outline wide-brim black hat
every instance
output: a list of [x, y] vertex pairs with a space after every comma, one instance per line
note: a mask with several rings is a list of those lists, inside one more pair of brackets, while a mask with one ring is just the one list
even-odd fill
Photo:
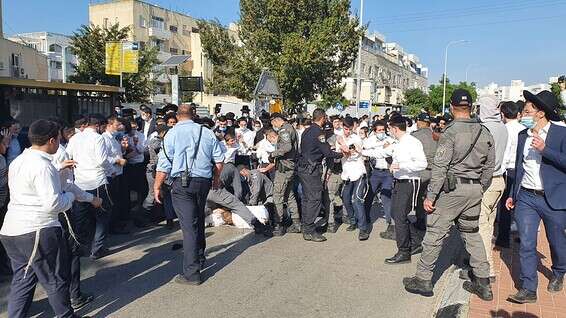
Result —
[[559, 107], [559, 102], [556, 96], [551, 92], [547, 90], [542, 91], [535, 95], [528, 91], [524, 89], [523, 95], [526, 100], [532, 103], [539, 109], [545, 112], [546, 118], [552, 121], [561, 121], [560, 116], [558, 112]]

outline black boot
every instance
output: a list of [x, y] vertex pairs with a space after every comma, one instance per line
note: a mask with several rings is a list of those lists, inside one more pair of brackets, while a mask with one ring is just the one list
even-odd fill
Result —
[[407, 291], [414, 294], [418, 294], [427, 297], [433, 297], [433, 288], [431, 280], [422, 280], [416, 277], [411, 277], [409, 278], [404, 278], [403, 283], [406, 290]]
[[520, 289], [517, 293], [508, 297], [507, 300], [511, 302], [520, 304], [531, 303], [536, 303], [537, 299], [537, 295], [536, 292], [530, 291], [526, 289]]
[[303, 233], [303, 236], [304, 240], [309, 241], [318, 242], [322, 242], [326, 241], [326, 238], [322, 235], [316, 232], [312, 233]]
[[327, 232], [330, 233], [336, 233], [339, 228], [341, 224], [339, 223], [329, 223], [327, 228]]
[[273, 236], [283, 236], [285, 233], [285, 229], [283, 225], [279, 223], [276, 223], [274, 227], [272, 232], [273, 234]]
[[385, 232], [380, 232], [379, 235], [382, 239], [390, 240], [394, 240], [396, 239], [395, 234], [395, 229], [394, 225], [390, 224], [389, 224]]
[[252, 222], [253, 227], [256, 234], [261, 234], [265, 236], [266, 237], [272, 237], [273, 235], [272, 231], [271, 231], [270, 227], [263, 224], [258, 220], [256, 219], [255, 218]]
[[465, 281], [463, 284], [463, 288], [467, 291], [471, 293], [475, 294], [481, 299], [485, 301], [489, 301], [493, 300], [493, 293], [490, 284], [489, 278], [484, 278], [474, 277], [473, 281]]
[[94, 300], [94, 296], [92, 295], [86, 294], [82, 294], [77, 298], [71, 299], [71, 307], [75, 310], [76, 310], [80, 309], [88, 304]]
[[364, 241], [368, 240], [370, 235], [369, 236], [369, 232], [360, 230], [358, 237], [359, 241]]
[[414, 255], [422, 253], [423, 249], [422, 245], [418, 245], [411, 248], [411, 255]]
[[357, 225], [355, 224], [350, 224], [346, 229], [346, 231], [351, 232], [351, 231], [355, 231], [357, 229]]
[[290, 233], [301, 233], [301, 228], [300, 221], [298, 220], [293, 220], [292, 224], [287, 228], [287, 232]]
[[548, 285], [547, 290], [552, 293], [554, 293], [559, 292], [563, 290], [564, 280], [564, 276], [554, 276], [550, 281]]
[[411, 256], [410, 252], [408, 252], [398, 251], [393, 257], [385, 259], [385, 263], [393, 265], [394, 264], [399, 264], [410, 263], [411, 261]]

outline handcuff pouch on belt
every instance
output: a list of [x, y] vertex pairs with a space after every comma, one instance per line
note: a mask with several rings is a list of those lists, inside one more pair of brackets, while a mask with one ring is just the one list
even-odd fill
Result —
[[190, 168], [189, 167], [187, 163], [187, 159], [186, 152], [185, 153], [185, 169], [186, 170], [181, 173], [181, 186], [185, 188], [189, 186], [192, 167], [197, 156], [202, 134], [203, 128], [203, 126], [200, 126], [199, 134], [195, 148], [194, 152], [193, 153]]
[[446, 194], [455, 190], [457, 186], [457, 179], [453, 172], [450, 171], [452, 167], [453, 167], [462, 162], [467, 158], [472, 151], [476, 144], [481, 134], [483, 128], [480, 127], [480, 129], [469, 149], [468, 149], [466, 153], [461, 159], [456, 162], [449, 165], [443, 185], [443, 190]]

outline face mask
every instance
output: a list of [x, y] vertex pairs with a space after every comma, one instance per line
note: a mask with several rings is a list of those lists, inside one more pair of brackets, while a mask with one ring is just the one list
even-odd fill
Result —
[[221, 132], [225, 132], [227, 128], [225, 127], [219, 127], [219, 129]]
[[280, 128], [273, 126], [273, 130], [277, 132], [281, 129]]
[[387, 135], [383, 132], [382, 133], [378, 133], [376, 136], [379, 141], [382, 141], [386, 139]]
[[526, 116], [521, 118], [520, 123], [529, 129], [534, 127], [535, 125], [535, 123], [533, 117], [529, 116]]

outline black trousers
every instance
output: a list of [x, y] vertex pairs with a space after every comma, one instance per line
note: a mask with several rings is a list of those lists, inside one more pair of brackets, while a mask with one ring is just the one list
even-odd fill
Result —
[[29, 260], [32, 256], [36, 237], [36, 232], [29, 233], [17, 236], [0, 236], [10, 258], [14, 274], [11, 285], [8, 303], [8, 317], [13, 318], [26, 317], [32, 302], [36, 286], [38, 281], [46, 291], [50, 305], [57, 317], [75, 317], [70, 301], [69, 290], [68, 249], [60, 227], [51, 227], [40, 230], [38, 247], [30, 267], [25, 273]]
[[511, 188], [515, 181], [516, 175], [516, 169], [507, 169], [505, 177], [506, 179], [506, 186], [499, 204], [498, 213], [498, 227], [497, 242], [505, 243], [509, 243], [510, 239], [510, 232], [512, 217], [512, 211], [508, 211], [505, 205], [506, 201], [509, 196]]
[[122, 228], [129, 219], [130, 205], [128, 188], [126, 182], [124, 174], [113, 177], [110, 182], [109, 187], [110, 195], [112, 199], [113, 203], [110, 224], [110, 228]]
[[137, 200], [135, 204], [136, 208], [141, 207], [147, 195], [148, 191], [148, 186], [146, 178], [146, 165], [143, 163], [137, 163], [135, 164], [127, 164], [124, 169], [124, 176], [128, 191], [127, 192], [127, 201], [129, 205], [129, 196], [131, 191], [136, 192]]
[[395, 222], [395, 229], [397, 246], [399, 251], [404, 252], [410, 252], [412, 246], [416, 246], [420, 245], [424, 236], [423, 232], [417, 229], [416, 222], [412, 222], [409, 217], [410, 212], [413, 210], [413, 203], [416, 203], [417, 199], [413, 197], [416, 193], [418, 186], [418, 180], [395, 180], [392, 195], [392, 211]]
[[206, 247], [205, 234], [205, 206], [207, 197], [211, 187], [211, 180], [206, 178], [191, 178], [187, 187], [182, 187], [180, 178], [176, 178], [173, 183], [171, 195], [174, 209], [179, 220], [183, 237], [183, 248], [184, 252], [183, 265], [183, 274], [187, 279], [196, 274], [200, 273], [200, 261], [204, 260]]
[[316, 219], [320, 213], [322, 206], [323, 183], [322, 182], [322, 168], [319, 164], [315, 169], [308, 164], [300, 163], [297, 168], [297, 172], [298, 178], [303, 190], [303, 196], [301, 201], [302, 209], [301, 220], [303, 233], [310, 234], [314, 233], [316, 229], [315, 223]]

